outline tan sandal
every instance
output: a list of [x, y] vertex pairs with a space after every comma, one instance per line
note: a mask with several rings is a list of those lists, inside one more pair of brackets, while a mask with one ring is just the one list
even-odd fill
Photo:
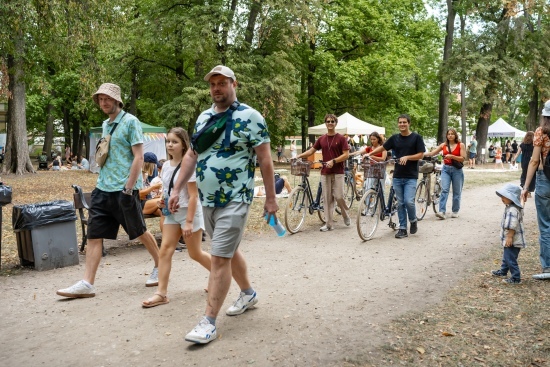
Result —
[[[153, 297], [152, 297], [145, 301], [142, 301], [142, 307], [147, 308], [149, 308], [169, 303], [169, 298], [165, 295], [160, 294], [159, 292], [155, 292]], [[159, 301], [154, 301], [154, 296], [158, 296], [162, 299]]]

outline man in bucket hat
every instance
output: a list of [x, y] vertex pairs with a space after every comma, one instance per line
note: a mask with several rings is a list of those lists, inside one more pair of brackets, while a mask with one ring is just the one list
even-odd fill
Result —
[[253, 197], [255, 161], [257, 156], [263, 178], [266, 194], [264, 214], [275, 215], [278, 209], [275, 196], [274, 171], [271, 156], [270, 140], [265, 120], [259, 112], [248, 106], [237, 101], [236, 92], [237, 83], [233, 71], [226, 66], [218, 65], [203, 78], [209, 83], [213, 106], [199, 115], [195, 128], [195, 133], [201, 130], [209, 121], [225, 119], [224, 131], [210, 146], [210, 140], [200, 148], [198, 143], [188, 150], [182, 161], [180, 173], [175, 183], [169, 199], [169, 208], [171, 212], [176, 212], [180, 190], [191, 176], [196, 166], [197, 183], [203, 208], [206, 229], [211, 239], [211, 271], [209, 276], [207, 305], [204, 316], [193, 330], [185, 336], [185, 340], [195, 343], [205, 344], [217, 338], [216, 319], [226, 297], [233, 277], [241, 290], [239, 297], [226, 311], [226, 315], [233, 316], [240, 315], [258, 302], [258, 297], [249, 280], [246, 261], [239, 247]]
[[495, 192], [501, 199], [505, 207], [504, 213], [501, 222], [500, 240], [503, 247], [503, 256], [500, 270], [491, 271], [493, 276], [506, 277], [509, 271], [511, 277], [502, 281], [509, 284], [517, 284], [521, 283], [521, 275], [517, 260], [521, 249], [526, 247], [524, 232], [523, 217], [523, 208], [520, 197], [521, 193], [521, 187], [511, 184], [507, 184]]
[[137, 239], [144, 244], [154, 260], [155, 266], [145, 286], [154, 286], [158, 284], [157, 268], [159, 255], [159, 251], [154, 236], [147, 230], [143, 216], [139, 199], [139, 190], [142, 186], [142, 181], [140, 177], [143, 160], [143, 135], [140, 122], [136, 117], [122, 110], [123, 105], [119, 86], [111, 83], [104, 83], [92, 97], [94, 101], [109, 118], [103, 122], [103, 136], [111, 135], [108, 158], [100, 170], [96, 188], [92, 191], [88, 223], [88, 239], [86, 255], [86, 264], [84, 278], [70, 287], [56, 291], [58, 295], [71, 298], [86, 298], [95, 296], [95, 290], [94, 283], [96, 274], [102, 255], [102, 248], [103, 238], [116, 239], [121, 224], [131, 240]]

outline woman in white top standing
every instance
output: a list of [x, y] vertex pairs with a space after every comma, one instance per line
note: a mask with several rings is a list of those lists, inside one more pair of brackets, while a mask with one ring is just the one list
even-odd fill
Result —
[[[167, 212], [163, 209], [163, 214], [165, 215], [160, 252], [158, 271], [158, 289], [152, 297], [142, 303], [143, 307], [148, 308], [168, 303], [167, 290], [173, 255], [181, 235], [183, 234], [188, 251], [190, 257], [209, 271], [211, 267], [211, 259], [210, 254], [202, 250], [201, 245], [203, 232], [205, 227], [201, 205], [199, 201], [195, 172], [181, 191], [179, 198], [179, 210], [173, 213]], [[177, 179], [183, 157], [189, 148], [189, 139], [186, 131], [182, 128], [177, 127], [171, 129], [167, 135], [166, 145], [170, 160], [166, 161], [162, 167], [161, 176], [163, 184], [164, 198], [169, 197], [172, 188]], [[159, 208], [165, 208], [165, 200], [160, 200]]]
[[295, 140], [291, 140], [290, 146], [291, 158], [291, 159], [295, 159], [297, 155], [297, 151], [296, 142]]

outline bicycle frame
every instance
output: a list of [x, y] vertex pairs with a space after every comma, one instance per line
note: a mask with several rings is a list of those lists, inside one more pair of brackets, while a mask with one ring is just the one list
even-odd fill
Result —
[[319, 204], [321, 203], [322, 189], [322, 184], [320, 181], [318, 186], [315, 200], [313, 200], [313, 194], [311, 189], [311, 185], [309, 181], [307, 176], [302, 176], [302, 182], [299, 186], [303, 188], [308, 198], [310, 203], [309, 210], [309, 214], [313, 214], [316, 210], [323, 210], [323, 207]]

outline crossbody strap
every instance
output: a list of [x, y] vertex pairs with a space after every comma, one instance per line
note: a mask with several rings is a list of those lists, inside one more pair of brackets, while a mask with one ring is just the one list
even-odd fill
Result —
[[173, 188], [174, 180], [174, 178], [176, 174], [180, 168], [181, 164], [181, 161], [177, 166], [172, 175], [171, 178], [169, 185], [168, 192], [168, 196], [170, 196], [172, 188]]

